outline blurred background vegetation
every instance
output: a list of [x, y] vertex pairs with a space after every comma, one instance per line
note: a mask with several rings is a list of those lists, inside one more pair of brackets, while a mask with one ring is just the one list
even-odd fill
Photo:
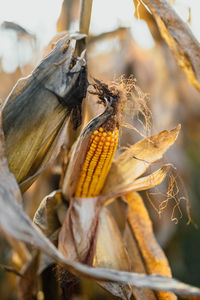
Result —
[[[172, 173], [176, 178], [177, 186], [171, 198], [163, 210], [159, 210], [160, 202], [167, 198], [161, 194], [162, 188], [143, 194], [154, 225], [155, 234], [166, 254], [172, 268], [173, 276], [183, 281], [200, 287], [200, 257], [199, 253], [200, 245], [200, 148], [200, 93], [188, 81], [182, 70], [177, 66], [173, 56], [160, 34], [152, 15], [135, 0], [113, 1], [100, 1], [94, 0], [93, 4], [88, 45], [88, 67], [89, 75], [106, 81], [118, 79], [122, 74], [125, 78], [134, 77], [138, 85], [148, 99], [148, 105], [152, 113], [152, 134], [165, 129], [173, 129], [179, 122], [182, 126], [181, 135], [176, 143], [167, 155], [166, 160], [172, 163], [177, 169]], [[19, 78], [27, 76], [40, 60], [45, 47], [57, 32], [78, 29], [79, 7], [79, 0], [39, 1], [0, 1], [0, 98], [3, 102]], [[55, 165], [43, 173], [25, 195], [25, 206], [28, 213], [32, 218], [38, 205], [44, 196], [58, 187], [58, 177]], [[200, 37], [198, 14], [200, 5], [197, 1], [171, 0], [170, 2], [178, 13], [189, 26], [199, 41]], [[0, 293], [1, 299], [17, 299], [15, 292], [15, 275], [0, 269]], [[7, 264], [11, 259], [10, 247], [2, 236], [0, 242], [0, 264]], [[131, 129], [126, 128], [120, 146], [127, 146], [139, 140], [141, 136]], [[188, 198], [192, 221], [188, 222], [188, 202]], [[84, 287], [87, 291], [87, 282]]]

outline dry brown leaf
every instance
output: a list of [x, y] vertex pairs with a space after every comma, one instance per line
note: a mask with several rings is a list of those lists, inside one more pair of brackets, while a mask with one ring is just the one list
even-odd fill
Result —
[[177, 63], [183, 70], [186, 74], [190, 82], [200, 91], [200, 54], [200, 45], [198, 41], [194, 36], [191, 31], [188, 25], [182, 21], [171, 5], [165, 0], [142, 0], [140, 4], [145, 4], [152, 13], [156, 21], [161, 34], [163, 38], [167, 43], [175, 58]]
[[122, 153], [116, 160], [112, 165], [102, 192], [102, 195], [111, 194], [113, 190], [117, 189], [121, 185], [127, 186], [129, 185], [133, 185], [134, 180], [145, 172], [148, 167], [154, 162], [162, 158], [164, 154], [168, 149], [175, 141], [180, 130], [180, 124], [176, 128], [170, 131], [163, 131], [158, 134], [142, 140], [135, 144], [127, 150]]
[[[136, 240], [144, 261], [144, 264], [148, 274], [156, 274], [171, 277], [171, 271], [166, 257], [163, 251], [155, 239], [150, 218], [147, 211], [145, 207], [142, 199], [139, 194], [135, 193], [125, 195], [125, 198], [129, 206], [128, 218], [128, 222], [130, 226], [132, 233]], [[161, 299], [176, 299], [175, 295], [171, 293], [157, 292], [158, 298]]]

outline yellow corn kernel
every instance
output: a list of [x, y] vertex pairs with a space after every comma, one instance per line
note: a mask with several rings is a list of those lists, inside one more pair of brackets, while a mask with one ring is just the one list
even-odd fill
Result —
[[116, 127], [113, 132], [109, 131], [110, 132], [106, 131], [101, 127], [93, 133], [90, 139], [89, 145], [85, 160], [82, 168], [81, 173], [76, 189], [75, 193], [75, 197], [94, 197], [99, 195], [103, 186], [111, 165], [117, 146], [118, 141], [119, 133]]

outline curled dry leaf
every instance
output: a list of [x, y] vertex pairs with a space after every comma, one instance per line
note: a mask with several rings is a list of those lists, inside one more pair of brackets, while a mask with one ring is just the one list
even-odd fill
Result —
[[[137, 242], [138, 247], [139, 247], [147, 274], [156, 274], [171, 277], [171, 271], [166, 257], [163, 251], [155, 239], [150, 218], [147, 211], [145, 207], [142, 199], [139, 194], [135, 193], [131, 193], [124, 196], [124, 197], [127, 202], [129, 207], [128, 218], [128, 222], [133, 235]], [[176, 299], [175, 295], [171, 293], [157, 292], [157, 297], [160, 299]]]
[[[136, 182], [135, 190], [145, 189], [148, 185], [152, 188], [153, 184], [152, 180], [155, 180], [155, 184], [159, 184], [164, 178], [166, 172], [169, 166], [164, 167], [152, 175], [153, 176], [141, 178], [136, 180], [136, 178], [143, 174], [150, 165], [154, 162], [162, 158], [164, 154], [168, 149], [175, 141], [177, 137], [180, 130], [180, 124], [176, 128], [170, 131], [163, 131], [158, 134], [142, 140], [135, 144], [125, 151], [114, 161], [112, 165], [105, 184], [102, 193], [106, 199], [108, 195], [112, 197], [113, 190], [117, 192], [118, 188], [124, 191], [128, 187], [130, 187], [130, 190], [134, 190], [134, 183]], [[144, 187], [141, 187], [143, 183]]]
[[[50, 159], [55, 158], [59, 151], [60, 145], [63, 141], [64, 136], [60, 136], [66, 124], [66, 120], [70, 115], [75, 128], [77, 128], [81, 121], [81, 103], [86, 94], [87, 87], [86, 68], [86, 63], [84, 57], [74, 57], [74, 52], [76, 44], [76, 40], [84, 37], [84, 35], [78, 34], [68, 35], [58, 41], [54, 49], [38, 66], [29, 77], [20, 80], [9, 95], [2, 109], [2, 120], [5, 137], [9, 168], [14, 174], [17, 180], [22, 186], [22, 190], [26, 190], [33, 181], [33, 177], [45, 167]], [[62, 141], [58, 142], [60, 137], [62, 137]]]
[[200, 54], [200, 45], [199, 43], [192, 33], [188, 25], [182, 21], [173, 8], [168, 2], [167, 0], [142, 0], [141, 4], [145, 4], [152, 13], [156, 21], [161, 34], [163, 38], [166, 42], [171, 50], [175, 58], [177, 63], [183, 70], [186, 74], [190, 82], [200, 91]]

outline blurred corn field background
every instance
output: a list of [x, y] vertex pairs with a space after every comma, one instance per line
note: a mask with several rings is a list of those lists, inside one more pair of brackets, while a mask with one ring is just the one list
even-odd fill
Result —
[[[128, 215], [129, 225], [126, 225], [127, 205], [131, 206], [133, 202], [140, 205], [141, 195], [146, 206], [152, 222], [155, 236], [169, 261], [173, 277], [200, 288], [200, 156], [200, 30], [199, 16], [200, 2], [189, 0], [145, 0], [103, 1], [91, 0], [27, 1], [0, 1], [0, 97], [2, 109], [2, 120], [9, 167], [14, 174], [23, 194], [23, 206], [26, 213], [40, 228], [66, 257], [91, 265], [90, 253], [81, 259], [72, 256], [62, 243], [71, 244], [70, 233], [65, 241], [63, 226], [59, 238], [53, 236], [59, 227], [57, 223], [67, 223], [65, 216], [69, 203], [63, 203], [62, 196], [68, 199], [75, 193], [80, 205], [81, 197], [97, 197], [102, 189], [102, 198], [108, 208], [100, 213], [97, 247], [93, 265], [97, 267], [105, 267], [98, 262], [98, 256], [104, 255], [99, 245], [101, 241], [106, 244], [110, 237], [116, 233], [116, 240], [111, 251], [111, 268], [142, 273], [134, 264], [138, 254], [130, 255], [132, 244], [130, 228], [140, 235], [130, 220], [137, 220], [137, 205], [133, 209], [136, 217]], [[122, 293], [121, 299], [128, 299], [130, 295], [128, 284], [124, 289], [104, 283], [98, 284], [93, 280], [84, 278], [79, 282], [64, 271], [49, 263], [47, 256], [43, 259], [43, 265], [38, 266], [38, 253], [33, 246], [16, 243], [15, 239], [2, 231], [0, 241], [0, 299], [71, 299], [114, 299]], [[160, 178], [143, 186], [137, 177], [146, 171], [146, 166], [141, 173], [134, 177], [136, 188], [130, 187], [126, 191], [120, 177], [114, 181], [115, 165], [110, 166], [116, 149], [116, 164], [125, 169], [128, 159], [119, 155], [125, 150], [130, 151], [129, 157], [145, 161], [147, 156], [134, 156], [138, 151], [129, 147], [150, 136], [154, 136], [158, 154], [152, 154], [149, 171]], [[87, 161], [94, 151], [102, 151], [102, 146], [105, 151], [97, 167], [94, 181], [84, 186], [84, 182], [92, 179], [84, 173], [88, 166]], [[113, 261], [114, 247], [120, 251], [122, 234], [131, 260], [121, 266]], [[136, 299], [176, 299], [169, 293], [152, 295], [150, 290], [144, 294], [136, 289], [132, 296]], [[47, 204], [50, 198], [53, 204], [49, 205], [49, 214], [55, 209], [59, 218], [50, 216], [52, 228], [39, 219], [43, 212], [44, 197]], [[77, 170], [77, 157], [87, 150], [86, 142], [91, 147], [87, 154], [83, 169], [79, 170], [79, 179], [74, 179], [72, 170]], [[36, 276], [39, 267], [41, 276], [38, 288], [30, 278]], [[19, 79], [31, 75], [23, 82], [7, 97]], [[68, 85], [63, 87], [61, 75], [64, 67]], [[173, 144], [179, 131], [178, 124], [182, 124], [178, 139], [164, 156], [165, 151]], [[41, 91], [36, 84], [39, 79], [44, 83], [45, 89]], [[31, 290], [35, 290], [35, 296], [25, 295], [32, 284]], [[108, 103], [115, 113], [105, 112], [105, 108]], [[60, 277], [61, 287], [65, 298], [61, 294], [56, 278]], [[167, 144], [160, 146], [162, 131]], [[76, 180], [78, 189], [69, 190]], [[85, 127], [95, 116], [96, 120], [89, 127]], [[19, 98], [21, 109], [13, 104]], [[21, 135], [20, 123], [27, 129]], [[68, 282], [70, 289], [62, 286], [64, 281]], [[30, 98], [26, 103], [25, 99], [31, 89]], [[119, 109], [112, 103], [119, 100]], [[165, 272], [159, 275], [170, 276], [170, 272]], [[37, 149], [36, 140], [41, 143], [41, 147]], [[96, 202], [88, 203], [90, 210]], [[154, 234], [145, 229], [148, 237]], [[97, 177], [104, 171], [105, 178]], [[78, 146], [73, 144], [79, 136]], [[116, 221], [118, 228], [113, 224], [112, 217]], [[73, 96], [77, 99], [74, 109]], [[146, 274], [158, 274], [151, 270]], [[57, 139], [57, 135], [62, 135], [61, 141]], [[138, 149], [142, 151], [145, 141]], [[140, 253], [143, 246], [139, 241]], [[128, 264], [133, 264], [134, 268], [130, 269]], [[106, 233], [107, 225], [111, 230]], [[140, 196], [134, 192], [140, 190]], [[29, 270], [21, 276], [23, 270]], [[17, 120], [20, 113], [22, 120]], [[159, 185], [167, 173], [165, 180]], [[71, 35], [66, 38], [68, 31]], [[65, 104], [66, 98], [69, 104]]]

